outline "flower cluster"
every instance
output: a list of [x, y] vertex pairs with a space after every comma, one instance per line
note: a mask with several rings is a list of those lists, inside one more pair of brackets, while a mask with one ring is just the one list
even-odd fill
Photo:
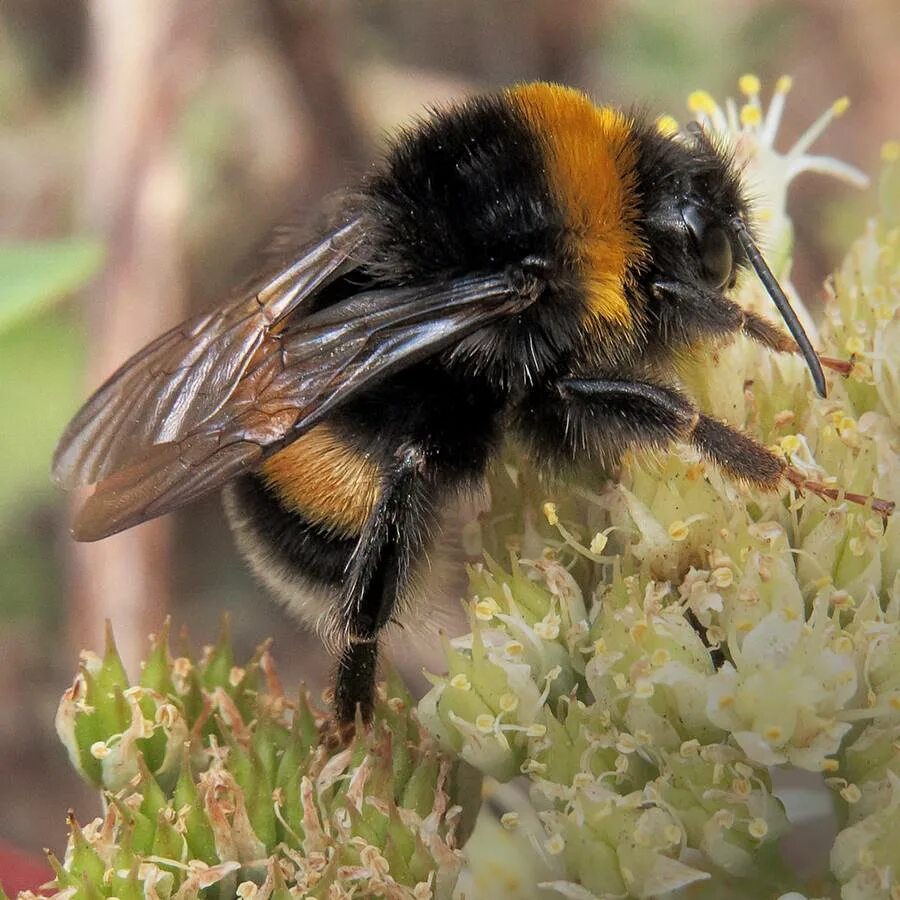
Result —
[[70, 836], [64, 862], [50, 857], [56, 876], [53, 885], [56, 897], [183, 898], [207, 896], [336, 898], [373, 895], [414, 900], [450, 897], [463, 860], [457, 846], [461, 832], [469, 829], [480, 801], [480, 776], [438, 752], [413, 715], [411, 698], [395, 678], [380, 686], [375, 719], [369, 734], [330, 754], [318, 739], [324, 719], [303, 690], [295, 703], [285, 696], [266, 645], [244, 666], [236, 665], [225, 633], [197, 662], [187, 653], [171, 659], [165, 633], [156, 640], [137, 684], [130, 685], [110, 635], [103, 658], [86, 652], [74, 682], [61, 701], [57, 718], [58, 731], [81, 775], [104, 792], [105, 816], [82, 826], [70, 815]]
[[[801, 494], [789, 485], [771, 496], [729, 481], [688, 447], [678, 448], [664, 460], [625, 459], [614, 482], [582, 480], [553, 495], [517, 460], [495, 477], [493, 511], [480, 531], [489, 562], [471, 570], [470, 634], [447, 645], [448, 670], [419, 705], [422, 721], [445, 745], [494, 778], [526, 777], [538, 821], [529, 834], [548, 866], [542, 888], [568, 897], [657, 896], [693, 883], [692, 896], [800, 896], [804, 888], [781, 858], [777, 840], [792, 827], [770, 778], [774, 766], [812, 771], [838, 811], [841, 828], [815, 890], [855, 900], [886, 900], [900, 895], [900, 519], [884, 517], [872, 502], [848, 502], [843, 492], [895, 500], [900, 496], [900, 233], [873, 221], [828, 285], [825, 324], [817, 341], [824, 354], [853, 360], [849, 377], [832, 376], [827, 400], [811, 396], [801, 359], [774, 356], [742, 339], [684, 373], [684, 380], [706, 410], [754, 435], [808, 478], [833, 490], [834, 499]], [[747, 167], [753, 187], [767, 198], [761, 215], [781, 278], [789, 274], [791, 234], [783, 203], [789, 179], [807, 169], [829, 173], [861, 186], [866, 180], [849, 166], [807, 153], [813, 140], [848, 104], [840, 100], [784, 155], [772, 147], [790, 81], [780, 80], [769, 108], [764, 110], [757, 78], [740, 79], [745, 102], [718, 107], [706, 93], [691, 95], [691, 110]], [[768, 300], [750, 277], [739, 287], [742, 303], [763, 310]]]

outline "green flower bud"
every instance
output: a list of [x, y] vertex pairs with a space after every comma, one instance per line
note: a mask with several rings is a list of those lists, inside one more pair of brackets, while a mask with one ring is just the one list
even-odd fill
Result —
[[772, 796], [768, 776], [764, 769], [750, 765], [741, 752], [725, 744], [701, 746], [695, 741], [684, 743], [679, 751], [664, 754], [662, 765], [663, 776], [657, 781], [657, 788], [667, 807], [675, 812], [685, 829], [687, 845], [701, 850], [711, 862], [731, 875], [751, 876], [759, 862], [762, 848], [775, 842], [789, 828], [782, 804]]
[[841, 886], [842, 896], [864, 900], [892, 900], [900, 886], [897, 876], [897, 837], [900, 826], [900, 779], [893, 772], [889, 772], [887, 790], [881, 804], [868, 815], [845, 828], [837, 835], [830, 856], [831, 870]]

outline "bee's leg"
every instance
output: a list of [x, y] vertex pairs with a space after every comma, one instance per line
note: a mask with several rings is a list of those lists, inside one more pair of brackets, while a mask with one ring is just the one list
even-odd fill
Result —
[[[588, 420], [581, 411], [579, 427], [593, 429], [601, 441], [614, 444], [613, 455], [618, 455], [630, 448], [661, 449], [675, 440], [682, 440], [691, 444], [729, 476], [768, 490], [777, 489], [783, 479], [828, 499], [841, 498], [863, 505], [871, 503], [874, 511], [886, 516], [893, 511], [893, 503], [862, 495], [843, 492], [808, 480], [761, 444], [732, 426], [703, 414], [679, 392], [672, 388], [638, 382], [586, 379], [564, 379], [558, 386], [563, 397], [580, 405], [588, 402], [591, 414]], [[570, 412], [578, 416], [577, 408]]]
[[[727, 298], [676, 282], [660, 279], [653, 284], [651, 290], [659, 305], [657, 312], [666, 331], [676, 336], [682, 332], [711, 339], [723, 339], [738, 332], [776, 352], [802, 353], [799, 346], [789, 334], [760, 315], [744, 309]], [[846, 376], [852, 369], [852, 361], [819, 356], [822, 365]]]
[[[748, 310], [742, 310], [742, 317], [741, 330], [748, 338], [776, 352], [784, 352], [796, 354], [801, 354], [799, 346], [793, 338], [784, 330], [760, 315]], [[853, 359], [845, 360], [819, 355], [821, 365], [847, 377], [853, 369]]]
[[[663, 449], [676, 440], [689, 442], [731, 476], [767, 488], [776, 488], [784, 473], [785, 463], [756, 441], [730, 426], [700, 413], [692, 402], [674, 388], [637, 382], [585, 379], [565, 379], [559, 386], [563, 396], [582, 402], [589, 401], [591, 414], [588, 425], [604, 440], [614, 442], [616, 456], [628, 449]], [[585, 427], [585, 418], [581, 416], [581, 428]]]
[[396, 465], [384, 483], [379, 500], [364, 527], [349, 566], [341, 599], [330, 624], [345, 643], [336, 674], [334, 708], [337, 728], [351, 732], [358, 711], [364, 723], [371, 719], [373, 709], [379, 633], [394, 615], [397, 600], [407, 589], [413, 564], [422, 551], [431, 520], [431, 510], [425, 478], [425, 456], [419, 448], [405, 447], [399, 452]]
[[871, 507], [874, 512], [886, 518], [893, 513], [896, 503], [875, 497], [849, 492], [808, 479], [803, 473], [781, 460], [760, 444], [729, 425], [699, 413], [690, 435], [691, 442], [706, 456], [732, 477], [753, 483], [765, 489], [776, 489], [782, 478], [794, 485], [799, 492], [808, 491], [830, 502], [845, 500], [854, 504]]

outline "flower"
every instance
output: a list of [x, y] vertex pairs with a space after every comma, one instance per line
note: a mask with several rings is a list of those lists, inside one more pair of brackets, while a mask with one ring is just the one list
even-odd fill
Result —
[[831, 853], [831, 870], [841, 886], [841, 896], [855, 900], [892, 900], [900, 890], [900, 874], [898, 870], [897, 835], [900, 828], [900, 778], [889, 772], [888, 788], [878, 808], [844, 829], [837, 835]]
[[54, 859], [56, 897], [87, 884], [104, 895], [196, 897], [214, 885], [223, 896], [260, 897], [291, 891], [313, 897], [377, 895], [414, 900], [450, 897], [463, 860], [458, 845], [470, 832], [480, 800], [480, 775], [441, 754], [413, 717], [411, 697], [394, 677], [379, 685], [373, 726], [344, 749], [330, 754], [318, 742], [324, 719], [304, 690], [296, 703], [284, 696], [267, 644], [244, 666], [236, 666], [226, 633], [198, 662], [187, 655], [172, 660], [163, 630], [143, 668], [140, 685], [130, 687], [109, 633], [104, 658], [84, 654], [77, 680], [63, 698], [57, 723], [74, 763], [88, 780], [105, 788], [106, 815], [83, 826], [71, 817], [68, 849], [62, 863]]
[[[900, 285], [897, 234], [877, 223], [869, 226], [830, 284], [821, 346], [835, 358], [855, 357], [848, 379], [832, 376], [827, 401], [811, 395], [800, 359], [772, 354], [744, 339], [680, 369], [682, 379], [705, 410], [747, 431], [834, 496], [801, 495], [790, 486], [773, 495], [730, 482], [689, 447], [677, 447], [663, 459], [628, 456], [614, 475], [594, 472], [552, 492], [522, 460], [510, 459], [491, 487], [495, 505], [481, 526], [481, 546], [512, 559], [507, 568], [490, 560], [470, 576], [471, 634], [448, 643], [449, 671], [420, 703], [422, 718], [443, 745], [499, 779], [524, 774], [539, 821], [528, 824], [533, 848], [557, 873], [542, 885], [566, 897], [647, 896], [689, 884], [698, 896], [799, 897], [800, 882], [784, 869], [776, 843], [792, 827], [770, 781], [770, 768], [792, 766], [820, 774], [820, 791], [832, 786], [843, 827], [832, 853], [832, 871], [848, 897], [890, 896], [889, 843], [897, 832], [895, 795], [900, 735], [900, 517], [886, 519], [864, 499], [900, 497], [900, 396], [898, 384]], [[784, 206], [788, 183], [803, 171], [825, 172], [862, 188], [867, 179], [849, 165], [809, 153], [810, 145], [848, 105], [838, 101], [784, 154], [773, 147], [790, 82], [782, 78], [767, 108], [761, 101], [759, 80], [748, 76], [739, 81], [744, 102], [719, 105], [703, 92], [692, 96], [690, 106], [715, 140], [733, 153], [761, 201], [759, 218], [769, 240], [767, 256], [787, 288], [793, 236]], [[738, 288], [742, 304], [764, 310], [770, 299], [755, 279], [745, 279]], [[792, 298], [802, 318], [811, 323], [801, 301]]]
[[815, 120], [787, 151], [781, 153], [774, 147], [792, 83], [790, 76], [779, 77], [767, 109], [761, 100], [761, 81], [753, 74], [739, 78], [740, 102], [728, 97], [721, 106], [705, 91], [695, 91], [688, 99], [688, 107], [701, 125], [733, 152], [738, 166], [748, 166], [749, 192], [760, 199], [755, 211], [759, 223], [765, 230], [772, 269], [782, 276], [791, 251], [792, 229], [786, 213], [787, 190], [791, 182], [802, 173], [813, 172], [831, 176], [858, 188], [865, 188], [870, 183], [866, 175], [851, 165], [832, 157], [810, 154], [809, 149], [833, 121], [846, 113], [850, 105], [848, 97], [839, 98]]

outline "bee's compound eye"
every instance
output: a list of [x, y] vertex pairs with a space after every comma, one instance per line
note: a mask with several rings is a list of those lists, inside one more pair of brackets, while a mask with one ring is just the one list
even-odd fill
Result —
[[722, 288], [730, 281], [733, 268], [733, 253], [731, 243], [725, 230], [718, 227], [712, 227], [705, 233], [701, 247], [701, 260], [704, 271], [711, 285], [717, 288]]
[[705, 279], [710, 286], [720, 289], [729, 283], [733, 270], [733, 250], [728, 234], [724, 228], [708, 224], [698, 208], [693, 205], [689, 205], [681, 211], [684, 222], [692, 236], [700, 259]]

